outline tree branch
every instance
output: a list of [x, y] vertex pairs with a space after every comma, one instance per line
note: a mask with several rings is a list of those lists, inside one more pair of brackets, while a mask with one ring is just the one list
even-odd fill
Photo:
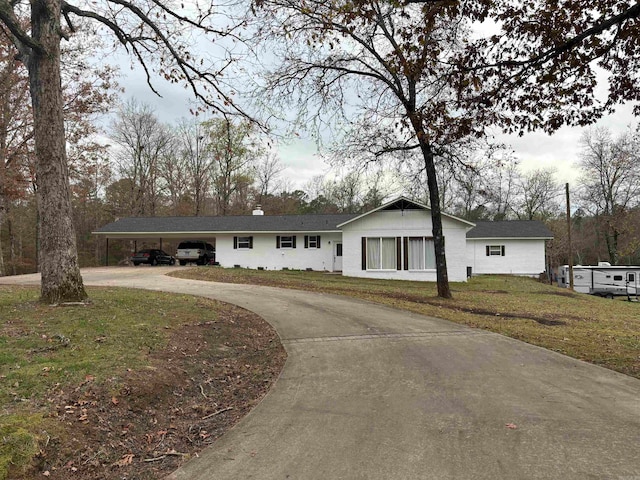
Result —
[[412, 145], [401, 146], [391, 147], [384, 147], [374, 152], [375, 157], [377, 158], [389, 153], [392, 153], [401, 151], [405, 152], [415, 150], [420, 148], [420, 144], [416, 144]]
[[44, 51], [43, 47], [30, 36], [26, 32], [21, 26], [19, 21], [13, 9], [15, 5], [5, 0], [0, 0], [0, 19], [7, 27], [14, 37], [16, 46], [23, 56], [28, 57], [31, 49], [40, 52]]
[[[501, 67], [535, 66], [542, 64], [571, 50], [590, 37], [594, 36], [621, 24], [628, 20], [640, 17], [640, 2], [636, 2], [638, 3], [619, 14], [604, 20], [601, 18], [599, 22], [587, 29], [583, 32], [535, 56], [525, 60], [510, 60], [497, 62], [493, 64], [488, 64], [471, 67], [464, 67], [468, 71], [473, 71], [486, 68]], [[430, 0], [433, 1], [442, 1], [440, 0]]]
[[[113, 32], [126, 51], [134, 56], [145, 72], [147, 84], [156, 95], [161, 96], [153, 85], [151, 73], [146, 56], [153, 53], [150, 42], [168, 52], [168, 56], [174, 63], [175, 68], [174, 72], [183, 80], [196, 98], [223, 115], [229, 113], [225, 106], [233, 106], [236, 112], [245, 117], [251, 117], [234, 104], [232, 98], [217, 85], [217, 77], [232, 62], [229, 62], [215, 73], [200, 69], [189, 59], [189, 55], [184, 55], [157, 23], [144, 11], [133, 2], [126, 0], [107, 0], [112, 4], [133, 15], [140, 29], [147, 28], [152, 32], [152, 36], [138, 35], [134, 36], [127, 32], [115, 21], [93, 11], [81, 9], [63, 0], [63, 13], [72, 13], [76, 15], [94, 20], [104, 25]], [[151, 0], [153, 4], [163, 12], [179, 22], [195, 27], [206, 33], [213, 33], [222, 36], [230, 33], [213, 29], [204, 25], [200, 19], [196, 21], [173, 11], [159, 0]], [[206, 90], [209, 86], [222, 102], [215, 102], [206, 96], [201, 90]], [[198, 87], [197, 80], [204, 82], [206, 86]]]

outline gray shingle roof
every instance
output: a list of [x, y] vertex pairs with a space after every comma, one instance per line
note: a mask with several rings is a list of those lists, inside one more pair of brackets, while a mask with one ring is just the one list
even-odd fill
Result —
[[215, 232], [287, 232], [306, 231], [310, 232], [339, 231], [336, 226], [356, 216], [356, 214], [331, 214], [327, 215], [261, 215], [198, 217], [131, 217], [123, 218], [102, 227], [94, 232], [98, 234], [119, 233], [161, 233], [200, 232], [204, 233]]
[[475, 227], [466, 233], [467, 239], [494, 238], [554, 238], [551, 232], [541, 221], [527, 221], [515, 220], [513, 221], [477, 221]]

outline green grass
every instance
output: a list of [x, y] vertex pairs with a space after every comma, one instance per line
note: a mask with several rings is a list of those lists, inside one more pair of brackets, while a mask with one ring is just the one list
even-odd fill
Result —
[[44, 422], [41, 416], [37, 415], [3, 415], [0, 421], [0, 479], [6, 479], [10, 468], [14, 471], [19, 471], [23, 470], [31, 463], [32, 459], [39, 451], [39, 442], [43, 438], [34, 431], [42, 430]]
[[201, 298], [126, 289], [90, 289], [91, 304], [85, 306], [53, 307], [38, 302], [39, 292], [36, 288], [2, 286], [0, 290], [0, 403], [2, 410], [0, 421], [0, 480], [11, 477], [11, 472], [19, 472], [30, 464], [34, 455], [39, 452], [39, 443], [45, 440], [56, 424], [47, 414], [56, 393], [89, 382], [109, 382], [115, 390], [118, 386], [118, 379], [129, 369], [146, 368], [149, 353], [166, 345], [171, 332], [182, 325], [217, 319], [214, 302]]
[[315, 272], [289, 271], [262, 271], [243, 269], [202, 268], [176, 271], [175, 277], [225, 282], [265, 285], [345, 295], [363, 299], [492, 331], [550, 349], [636, 377], [640, 379], [640, 304], [621, 301], [614, 301], [572, 292], [527, 278], [506, 276], [477, 276], [465, 283], [452, 283], [453, 300], [438, 299], [435, 283], [352, 278]]

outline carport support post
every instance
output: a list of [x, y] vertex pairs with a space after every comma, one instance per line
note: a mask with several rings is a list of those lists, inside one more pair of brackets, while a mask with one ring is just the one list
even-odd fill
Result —
[[106, 237], [106, 251], [105, 262], [105, 266], [108, 266], [109, 262], [108, 260], [109, 252], [109, 239], [110, 238]]
[[159, 249], [161, 250], [163, 249], [162, 238], [160, 238], [159, 245], [160, 245]]

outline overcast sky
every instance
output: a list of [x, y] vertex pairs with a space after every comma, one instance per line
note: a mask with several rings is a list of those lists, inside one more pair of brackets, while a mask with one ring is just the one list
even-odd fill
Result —
[[[575, 184], [579, 173], [576, 167], [580, 151], [580, 139], [585, 129], [576, 127], [572, 128], [564, 127], [551, 136], [541, 132], [527, 134], [521, 137], [514, 135], [497, 135], [497, 140], [511, 145], [524, 170], [552, 167], [557, 169], [557, 179], [562, 183]], [[123, 100], [132, 98], [151, 105], [162, 122], [172, 123], [181, 118], [191, 117], [189, 111], [192, 106], [189, 93], [183, 86], [172, 85], [159, 79], [153, 84], [164, 97], [159, 98], [149, 88], [138, 70], [130, 70], [128, 66], [122, 68], [121, 84], [125, 89]], [[300, 138], [287, 144], [282, 144], [277, 147], [282, 163], [287, 167], [283, 174], [295, 188], [300, 188], [313, 177], [317, 175], [326, 175], [331, 173], [329, 165], [323, 161], [322, 157], [317, 151], [315, 142], [308, 138]], [[603, 118], [596, 125], [610, 128], [614, 135], [621, 133], [631, 124], [635, 125], [639, 122], [633, 115], [631, 106], [626, 105], [618, 108], [615, 114]]]

